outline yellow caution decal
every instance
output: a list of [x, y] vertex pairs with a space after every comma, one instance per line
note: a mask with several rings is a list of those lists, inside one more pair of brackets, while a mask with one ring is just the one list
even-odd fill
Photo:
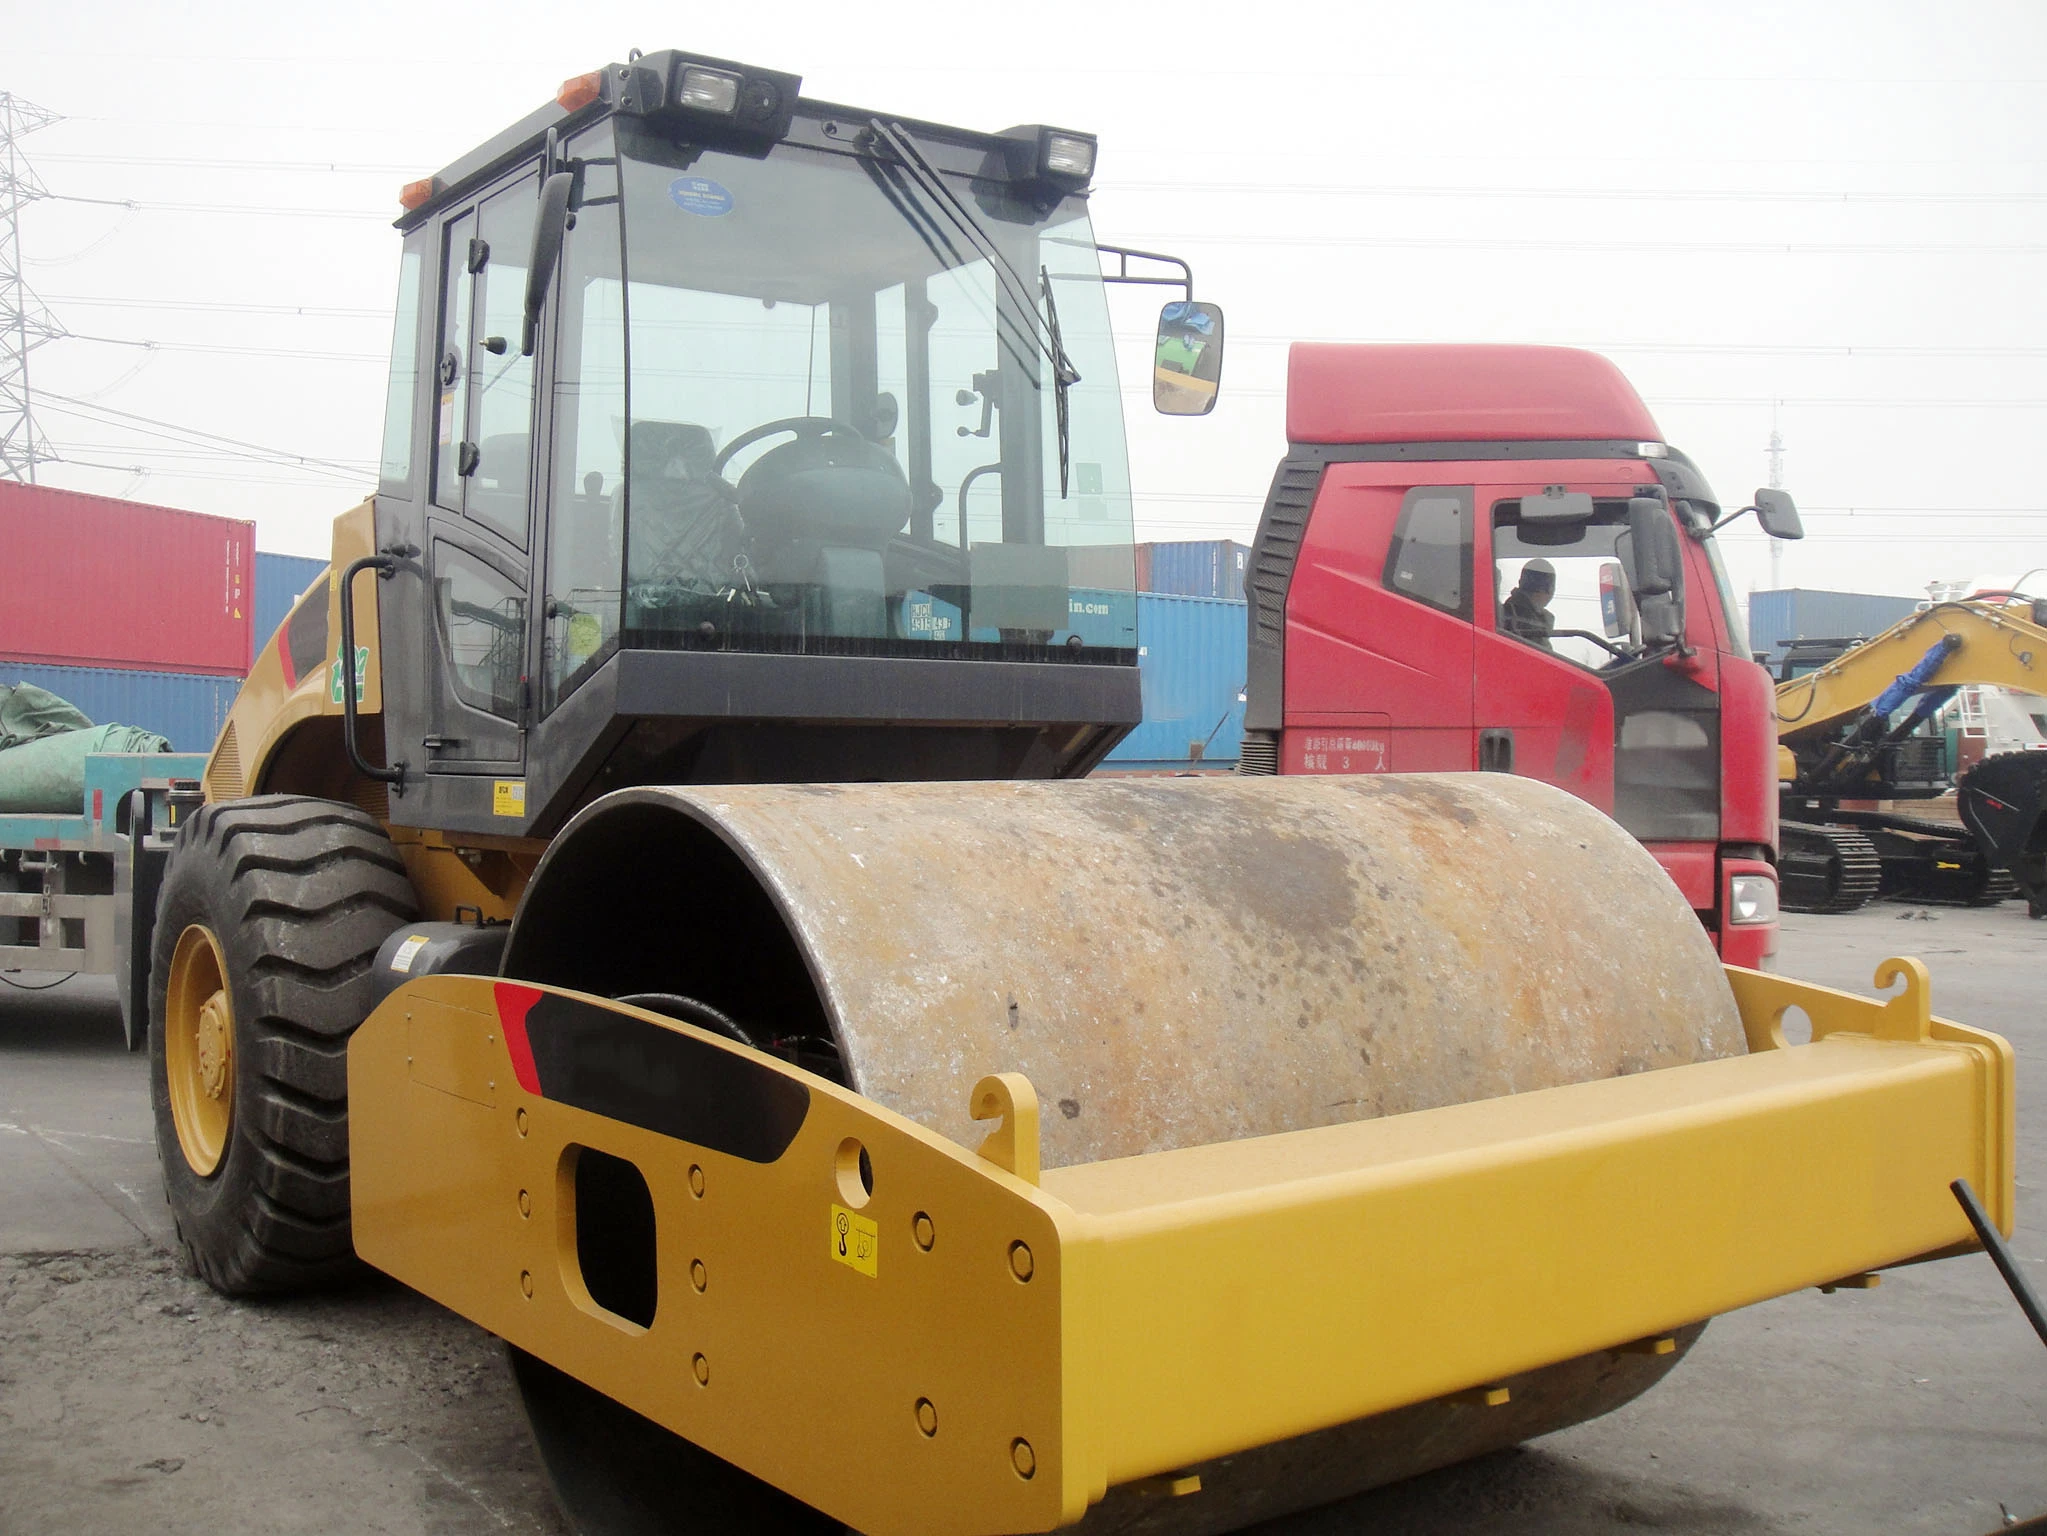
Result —
[[876, 1223], [834, 1203], [831, 1207], [830, 1251], [833, 1259], [871, 1277], [878, 1277], [878, 1227]]
[[521, 780], [499, 780], [493, 782], [493, 815], [523, 818], [525, 812], [525, 782]]

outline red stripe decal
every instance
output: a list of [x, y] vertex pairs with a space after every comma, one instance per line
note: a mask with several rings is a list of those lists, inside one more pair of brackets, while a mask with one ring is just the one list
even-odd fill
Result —
[[294, 691], [299, 681], [288, 643], [280, 643], [277, 648], [280, 666], [285, 682], [287, 691]]
[[103, 805], [103, 791], [96, 787], [92, 792], [91, 802], [92, 806], [91, 818], [94, 823], [99, 823], [104, 820]]
[[537, 1071], [526, 1027], [527, 1014], [545, 994], [540, 989], [509, 982], [497, 982], [494, 988], [496, 1005], [505, 1033], [505, 1040], [517, 1080], [526, 1093], [542, 1097]]

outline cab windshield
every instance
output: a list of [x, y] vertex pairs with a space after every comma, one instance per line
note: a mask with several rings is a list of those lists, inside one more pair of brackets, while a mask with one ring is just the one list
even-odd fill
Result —
[[[990, 180], [945, 178], [1008, 263], [999, 271], [946, 213], [867, 156], [780, 144], [762, 157], [677, 145], [628, 119], [590, 129], [568, 146], [578, 185], [558, 283], [552, 416], [554, 533], [546, 561], [544, 696], [550, 705], [617, 647], [1129, 663], [1136, 647], [1131, 497], [1107, 307], [1084, 199], [1039, 205]], [[1078, 379], [1066, 386], [1064, 493], [1052, 325]]]

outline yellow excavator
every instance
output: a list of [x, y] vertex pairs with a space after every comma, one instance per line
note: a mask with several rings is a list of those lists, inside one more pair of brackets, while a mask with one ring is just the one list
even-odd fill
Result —
[[[1931, 604], [1866, 642], [1793, 646], [1776, 692], [1780, 794], [1780, 877], [1784, 906], [1795, 911], [1849, 911], [1879, 893], [1910, 899], [1989, 905], [2020, 894], [2034, 917], [2047, 916], [2047, 751], [2010, 751], [1987, 757], [1956, 775], [1937, 727], [1940, 711], [1962, 686], [1992, 686], [2029, 694], [2047, 688], [2047, 601], [2006, 593]], [[1935, 798], [1955, 788], [1960, 825], [1841, 803]]]
[[1999, 1037], [1935, 1017], [1921, 964], [1886, 961], [1874, 1000], [1720, 964], [1698, 920], [1643, 848], [1581, 800], [1506, 774], [1110, 781], [1082, 777], [1139, 717], [1130, 487], [1101, 253], [1087, 217], [1096, 141], [1044, 125], [983, 134], [804, 98], [795, 76], [670, 50], [599, 69], [403, 198], [401, 280], [379, 488], [334, 524], [332, 563], [260, 656], [180, 820], [142, 936], [157, 1139], [177, 1233], [199, 1274], [229, 1296], [304, 1288], [371, 1264], [501, 1336], [562, 1505], [581, 1532], [1229, 1530], [1582, 1421], [1653, 1386], [1721, 1311], [1977, 1246], [1949, 1184], [1966, 1180], [2003, 1231], [2014, 1216], [2013, 1054]]

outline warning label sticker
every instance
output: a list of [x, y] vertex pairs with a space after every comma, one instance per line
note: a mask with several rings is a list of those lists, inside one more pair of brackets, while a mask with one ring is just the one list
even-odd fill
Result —
[[396, 973], [409, 974], [411, 966], [419, 951], [429, 943], [429, 936], [416, 934], [407, 937], [394, 953], [389, 968]]
[[510, 781], [500, 780], [493, 782], [492, 807], [494, 816], [523, 817], [525, 813], [525, 784], [523, 780]]
[[834, 1203], [831, 1208], [830, 1250], [832, 1258], [870, 1277], [878, 1277], [878, 1227], [876, 1223]]

